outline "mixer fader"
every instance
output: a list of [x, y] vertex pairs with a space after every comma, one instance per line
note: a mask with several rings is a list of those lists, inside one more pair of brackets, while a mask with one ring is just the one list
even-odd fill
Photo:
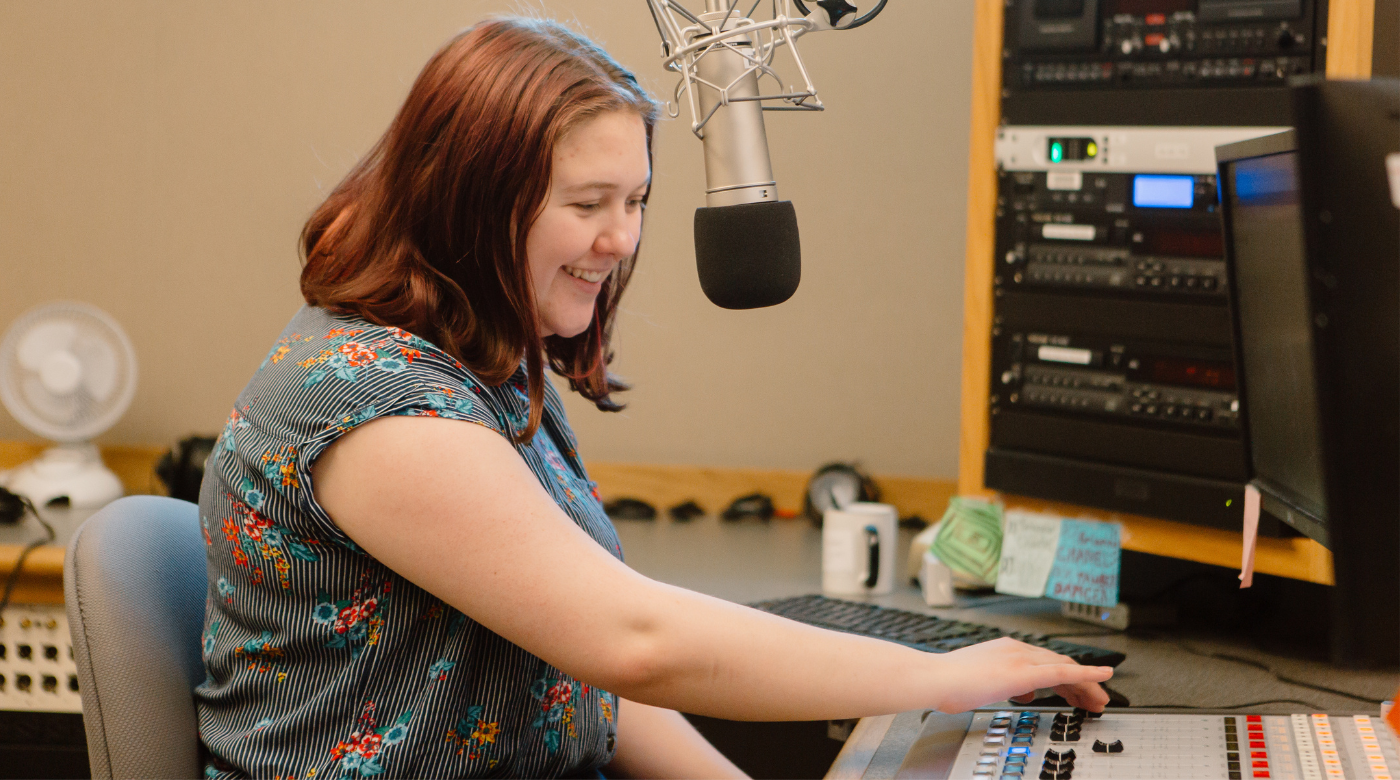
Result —
[[920, 739], [928, 746], [943, 744], [943, 750], [911, 750], [899, 777], [946, 777], [961, 780], [1130, 780], [1135, 778], [1237, 780], [1342, 780], [1388, 780], [1400, 777], [1400, 758], [1396, 740], [1379, 718], [1362, 715], [1331, 716], [1319, 714], [1263, 715], [1194, 712], [1112, 711], [1100, 716], [1086, 711], [1026, 710], [976, 711], [956, 728], [965, 729], [960, 742], [950, 738], [947, 715], [929, 721]]

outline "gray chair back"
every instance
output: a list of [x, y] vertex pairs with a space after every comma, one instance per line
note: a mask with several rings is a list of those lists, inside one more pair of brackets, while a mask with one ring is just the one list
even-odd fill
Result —
[[74, 534], [67, 549], [64, 570], [65, 599], [80, 687], [92, 778], [193, 778], [201, 775], [199, 739], [192, 691], [205, 677], [200, 647], [207, 587], [205, 550], [196, 505], [176, 499], [152, 496], [130, 496], [111, 503], [90, 517]]

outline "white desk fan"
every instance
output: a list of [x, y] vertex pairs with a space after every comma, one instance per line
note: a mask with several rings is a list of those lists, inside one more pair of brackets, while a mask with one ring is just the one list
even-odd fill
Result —
[[56, 443], [40, 456], [8, 472], [0, 472], [0, 484], [41, 507], [66, 500], [71, 508], [97, 508], [124, 494], [119, 478], [106, 467], [91, 440], [115, 424], [128, 407], [135, 392], [137, 377], [136, 357], [130, 341], [115, 320], [95, 306], [76, 302], [56, 302], [33, 309], [14, 323], [0, 343], [0, 400], [13, 417], [30, 431]]

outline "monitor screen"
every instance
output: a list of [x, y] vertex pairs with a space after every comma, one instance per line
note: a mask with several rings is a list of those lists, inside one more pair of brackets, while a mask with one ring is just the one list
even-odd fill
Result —
[[1326, 521], [1312, 335], [1311, 308], [1308, 298], [1306, 254], [1299, 197], [1296, 152], [1240, 159], [1227, 166], [1237, 304], [1251, 453], [1256, 478], [1280, 493], [1281, 497], [1320, 520]]

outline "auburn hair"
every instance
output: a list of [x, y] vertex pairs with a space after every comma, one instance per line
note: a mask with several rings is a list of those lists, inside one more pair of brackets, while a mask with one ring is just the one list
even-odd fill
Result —
[[530, 419], [516, 441], [530, 441], [542, 420], [545, 359], [575, 390], [607, 412], [623, 408], [611, 395], [628, 387], [607, 370], [613, 358], [610, 341], [618, 303], [636, 261], [636, 253], [622, 261], [602, 284], [590, 327], [576, 337], [541, 336], [525, 241], [549, 194], [554, 148], [573, 128], [604, 112], [632, 111], [644, 118], [648, 156], [660, 109], [632, 74], [592, 41], [556, 22], [503, 16], [479, 23], [454, 37], [427, 62], [386, 133], [315, 211], [303, 228], [301, 290], [308, 304], [413, 332], [445, 350], [490, 386], [505, 382], [526, 362]]

